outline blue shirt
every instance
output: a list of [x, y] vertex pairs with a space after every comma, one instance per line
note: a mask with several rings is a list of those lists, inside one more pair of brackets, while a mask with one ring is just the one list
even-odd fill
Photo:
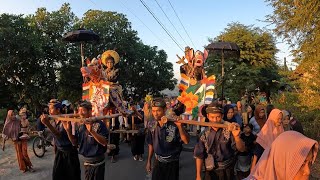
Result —
[[60, 133], [60, 137], [55, 137], [54, 139], [55, 145], [56, 145], [58, 149], [71, 149], [73, 146], [71, 142], [68, 137], [67, 133], [64, 128], [60, 120], [56, 125], [56, 130]]
[[[107, 147], [102, 145], [96, 141], [92, 135], [90, 134], [85, 125], [85, 124], [80, 125], [80, 126], [77, 134], [79, 146], [79, 154], [83, 155], [85, 157], [94, 157], [102, 155], [106, 152]], [[92, 124], [92, 126], [93, 130], [107, 139], [108, 139], [108, 131], [105, 124], [101, 121], [99, 121]]]
[[[194, 149], [194, 157], [201, 159], [202, 159], [206, 158], [208, 153], [213, 155], [215, 161], [218, 162], [222, 162], [234, 157], [237, 150], [235, 140], [231, 132], [230, 132], [229, 136], [229, 140], [224, 136], [223, 129], [219, 128], [217, 132], [211, 128], [209, 129], [207, 128], [201, 133], [199, 141], [196, 145]], [[208, 149], [210, 150], [207, 150], [205, 142], [206, 143], [207, 141]], [[210, 131], [207, 134], [206, 131]]]
[[168, 159], [175, 160], [179, 160], [179, 158], [182, 148], [182, 141], [180, 135], [179, 130], [175, 123], [169, 121], [161, 127], [160, 126], [158, 122], [154, 129], [149, 129], [147, 136], [147, 142], [149, 145], [153, 145], [153, 147], [155, 154], [163, 157], [167, 157]]

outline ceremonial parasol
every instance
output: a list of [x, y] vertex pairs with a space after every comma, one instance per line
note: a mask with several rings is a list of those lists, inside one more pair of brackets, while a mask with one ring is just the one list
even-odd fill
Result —
[[100, 38], [98, 34], [97, 34], [91, 30], [88, 30], [80, 28], [80, 29], [66, 33], [63, 37], [63, 41], [72, 42], [80, 42], [81, 55], [82, 65], [83, 67], [84, 59], [83, 44], [84, 42], [95, 41], [99, 41]]
[[217, 54], [221, 54], [221, 71], [222, 89], [222, 97], [224, 97], [224, 72], [224, 59], [227, 54], [227, 58], [239, 58], [240, 56], [240, 50], [237, 44], [232, 42], [228, 42], [218, 41], [219, 42], [214, 42], [210, 44], [205, 48], [209, 50], [209, 53]]

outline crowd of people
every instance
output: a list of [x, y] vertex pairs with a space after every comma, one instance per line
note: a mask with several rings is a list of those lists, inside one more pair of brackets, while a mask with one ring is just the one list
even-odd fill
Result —
[[[133, 113], [128, 116], [124, 115], [114, 119], [109, 123], [105, 120], [82, 124], [73, 123], [66, 121], [50, 120], [49, 116], [74, 113], [78, 114], [80, 118], [88, 118], [92, 116], [92, 104], [87, 101], [80, 101], [73, 109], [69, 101], [61, 102], [55, 99], [50, 100], [48, 107], [39, 117], [37, 125], [39, 130], [47, 129], [54, 135], [55, 155], [52, 178], [53, 180], [64, 179], [81, 179], [80, 163], [78, 153], [84, 158], [85, 179], [104, 179], [105, 169], [105, 154], [111, 155], [111, 162], [115, 163], [119, 150], [120, 141], [130, 142], [133, 161], [144, 161], [144, 155], [145, 143], [148, 147], [148, 154], [146, 158], [146, 173], [152, 173], [152, 180], [179, 180], [179, 162], [183, 144], [189, 144], [190, 138], [186, 126], [178, 121], [171, 121], [163, 117], [167, 115], [169, 110], [180, 116], [184, 111], [175, 99], [156, 98], [149, 102], [138, 103], [128, 102], [127, 106]], [[205, 127], [198, 127], [198, 139], [194, 149], [193, 155], [195, 159], [196, 179], [214, 180], [257, 179], [308, 179], [310, 175], [310, 169], [315, 160], [318, 150], [318, 142], [305, 136], [300, 122], [287, 110], [281, 110], [271, 106], [235, 103], [228, 102], [223, 100], [217, 100], [202, 108], [202, 115], [206, 121], [213, 125]], [[16, 116], [13, 110], [8, 111], [2, 135], [4, 140], [12, 139], [16, 150], [19, 167], [22, 172], [34, 171], [33, 167], [27, 152], [28, 130], [29, 123], [26, 114], [26, 109], [22, 108]], [[139, 132], [133, 135], [129, 133], [110, 133], [117, 129], [129, 130], [133, 128]], [[115, 144], [115, 149], [108, 149], [108, 144]], [[216, 124], [227, 124], [224, 128]]]

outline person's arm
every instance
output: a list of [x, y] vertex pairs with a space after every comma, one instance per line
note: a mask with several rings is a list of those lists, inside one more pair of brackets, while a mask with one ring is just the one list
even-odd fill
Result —
[[177, 126], [179, 131], [180, 137], [182, 141], [184, 144], [188, 144], [190, 140], [189, 134], [188, 134], [182, 126], [182, 123], [175, 122], [175, 123]]
[[196, 159], [196, 180], [201, 180], [201, 171], [203, 163], [203, 159], [197, 158]]
[[48, 115], [44, 114], [45, 115], [41, 115], [41, 122], [52, 132], [55, 137], [60, 138], [61, 136], [60, 132], [50, 124]]
[[258, 156], [254, 155], [252, 161], [250, 171], [250, 173], [252, 173], [254, 168], [255, 168], [255, 166], [257, 162], [257, 157]]
[[148, 146], [148, 157], [146, 166], [146, 170], [149, 174], [150, 173], [152, 168], [151, 167], [151, 162], [153, 155], [154, 151], [153, 146], [154, 145], [150, 144]]
[[[93, 124], [85, 124], [87, 129], [89, 132], [94, 138], [98, 143], [104, 146], [107, 146], [108, 142], [105, 136], [101, 135], [92, 128]], [[100, 128], [102, 128], [101, 126]]]
[[241, 152], [244, 152], [246, 149], [245, 144], [241, 138], [240, 137], [240, 128], [239, 124], [235, 123], [232, 123], [229, 128], [231, 128], [232, 134], [235, 140], [236, 145], [236, 149]]
[[71, 122], [63, 121], [62, 123], [64, 128], [67, 133], [67, 135], [69, 139], [73, 146], [77, 146], [77, 140], [76, 136], [72, 134], [72, 129]]

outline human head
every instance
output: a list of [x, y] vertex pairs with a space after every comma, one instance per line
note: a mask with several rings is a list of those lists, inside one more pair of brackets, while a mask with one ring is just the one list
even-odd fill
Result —
[[282, 126], [283, 113], [280, 111], [280, 113], [276, 114], [272, 112], [276, 112], [274, 110], [277, 110], [275, 109], [271, 111], [269, 118], [272, 120], [276, 128], [277, 127]]
[[166, 102], [161, 98], [157, 98], [152, 101], [152, 114], [155, 120], [160, 121], [163, 116], [165, 115], [166, 109]]
[[251, 133], [253, 129], [253, 125], [249, 123], [250, 124], [245, 124], [243, 128], [243, 131], [246, 133]]
[[48, 107], [49, 105], [49, 114], [52, 115], [56, 115], [60, 114], [61, 110], [62, 110], [62, 106], [61, 102], [56, 99], [51, 99], [49, 102]]
[[211, 103], [211, 105], [210, 103], [206, 109], [207, 117], [209, 121], [210, 122], [221, 123], [222, 121], [223, 116], [221, 108], [215, 103]]
[[79, 116], [82, 118], [87, 118], [91, 116], [92, 112], [92, 106], [90, 102], [88, 101], [83, 101], [79, 103], [78, 112]]
[[112, 56], [108, 56], [106, 59], [106, 65], [108, 69], [112, 69], [114, 66], [114, 62], [115, 64], [114, 58]]
[[265, 108], [264, 106], [260, 105], [259, 105], [255, 108], [255, 112], [254, 115], [257, 121], [258, 118], [259, 119], [266, 119]]
[[255, 109], [253, 105], [248, 105], [246, 111], [249, 113], [254, 112]]
[[318, 149], [318, 142], [305, 136], [298, 132], [294, 131], [286, 131], [279, 135], [273, 142], [270, 148], [266, 149], [260, 159], [259, 162], [248, 178], [249, 179], [264, 179], [264, 177], [275, 177], [272, 179], [286, 179], [301, 180], [305, 180], [309, 179], [310, 173], [310, 167], [315, 161]]
[[284, 110], [282, 110], [283, 116], [283, 117], [282, 121], [284, 126], [288, 125], [290, 121], [290, 115], [288, 111]]
[[224, 106], [223, 110], [224, 120], [228, 120], [226, 121], [233, 119], [234, 115], [234, 109], [232, 105], [230, 104], [226, 104], [228, 105]]
[[20, 118], [22, 119], [26, 119], [27, 117], [27, 109], [24, 107], [20, 109], [19, 114]]

